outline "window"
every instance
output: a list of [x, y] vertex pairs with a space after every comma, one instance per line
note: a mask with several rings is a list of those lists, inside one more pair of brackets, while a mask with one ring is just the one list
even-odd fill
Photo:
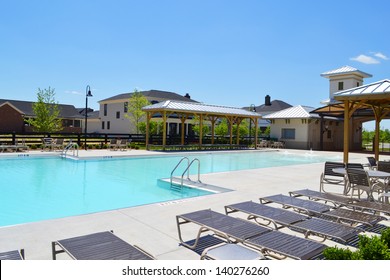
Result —
[[295, 139], [295, 129], [282, 129], [282, 139]]
[[81, 127], [81, 121], [79, 120], [75, 120], [74, 123], [74, 127]]
[[107, 130], [110, 130], [110, 121], [107, 121]]
[[128, 102], [124, 102], [124, 113], [127, 113], [128, 111]]
[[330, 139], [332, 138], [332, 131], [331, 130], [327, 130], [327, 138]]
[[105, 123], [106, 122], [102, 121], [102, 130], [106, 129], [105, 128]]
[[104, 116], [107, 116], [107, 104], [104, 104]]
[[338, 90], [343, 90], [344, 88], [344, 82], [338, 82]]
[[116, 118], [119, 119], [120, 119], [120, 111], [117, 111], [116, 114]]
[[358, 81], [356, 85], [358, 88], [360, 85], [360, 83]]
[[287, 124], [290, 124], [290, 119], [285, 119], [285, 123]]

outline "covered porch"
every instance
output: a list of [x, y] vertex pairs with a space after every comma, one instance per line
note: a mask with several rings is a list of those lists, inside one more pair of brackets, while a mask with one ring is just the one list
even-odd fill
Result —
[[351, 141], [351, 136], [354, 130], [352, 129], [353, 121], [351, 120], [358, 120], [361, 122], [375, 120], [374, 154], [377, 161], [379, 158], [379, 141], [380, 123], [384, 118], [389, 118], [390, 108], [390, 80], [387, 79], [347, 90], [341, 91], [334, 94], [334, 100], [326, 106], [313, 111], [322, 115], [339, 117], [344, 119], [343, 159], [344, 163], [348, 163]]
[[[249, 121], [254, 123], [255, 131], [254, 142], [257, 143], [258, 127], [258, 121], [261, 117], [260, 114], [243, 109], [231, 107], [210, 105], [201, 103], [193, 103], [168, 100], [153, 105], [145, 106], [142, 110], [146, 112], [146, 148], [150, 150], [150, 145], [149, 141], [150, 137], [150, 121], [155, 116], [161, 116], [163, 125], [162, 148], [163, 150], [168, 149], [170, 145], [167, 142], [167, 122], [170, 116], [174, 116], [179, 119], [181, 124], [180, 135], [180, 145], [174, 145], [177, 147], [185, 148], [185, 122], [191, 118], [197, 118], [199, 121], [199, 142], [197, 145], [197, 149], [212, 148], [217, 148], [221, 146], [215, 144], [215, 127], [217, 120], [224, 118], [227, 120], [229, 127], [229, 144], [223, 146], [228, 147], [240, 147], [240, 134], [239, 129], [237, 129], [236, 138], [236, 142], [233, 144], [233, 126], [235, 123], [238, 127], [244, 119], [249, 119]], [[211, 144], [204, 144], [202, 140], [203, 138], [203, 127], [206, 123], [211, 125]]]

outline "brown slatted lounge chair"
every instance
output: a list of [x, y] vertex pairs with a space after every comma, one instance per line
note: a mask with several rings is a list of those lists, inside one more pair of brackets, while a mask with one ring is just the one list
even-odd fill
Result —
[[315, 201], [320, 200], [327, 202], [330, 202], [337, 206], [343, 205], [344, 206], [352, 203], [356, 201], [355, 199], [349, 197], [328, 193], [320, 192], [308, 189], [301, 189], [303, 190], [298, 190], [289, 192], [290, 196], [297, 197], [303, 196]]
[[313, 201], [300, 199], [280, 194], [276, 195], [260, 198], [260, 202], [263, 204], [272, 203], [277, 203], [281, 204], [285, 208], [293, 208], [298, 211], [310, 215], [314, 215], [319, 216], [326, 212], [331, 211], [332, 207]]
[[305, 200], [294, 197], [279, 194], [272, 196], [260, 198], [260, 202], [265, 204], [268, 203], [277, 203], [282, 205], [286, 208], [293, 208], [300, 212], [304, 212], [310, 215], [319, 217], [330, 218], [338, 222], [344, 222], [352, 224], [359, 223], [367, 225], [372, 226], [376, 224], [380, 221], [385, 220], [385, 218], [377, 215], [369, 214], [351, 210], [338, 208], [339, 209], [334, 209], [324, 204], [315, 201]]
[[340, 168], [345, 168], [345, 167], [344, 163], [336, 162], [325, 162], [324, 169], [324, 170], [320, 177], [320, 192], [326, 192], [324, 187], [326, 184], [343, 186], [343, 192], [345, 195], [348, 190], [347, 190], [346, 186], [345, 176], [342, 174], [334, 172], [333, 169]]
[[[118, 237], [109, 231], [105, 232], [100, 232], [82, 236], [66, 239], [55, 241], [52, 242], [52, 256], [54, 261], [57, 254], [65, 252], [73, 259], [80, 260], [150, 260], [155, 258], [136, 246], [131, 245]], [[56, 246], [60, 246], [60, 250], [56, 250]]]
[[[317, 242], [290, 235], [273, 230], [248, 221], [221, 214], [217, 212], [208, 209], [180, 215], [176, 216], [179, 238], [182, 245], [192, 249], [197, 246], [201, 234], [207, 231], [211, 231], [215, 234], [226, 239], [228, 243], [233, 241], [242, 243], [259, 250], [264, 254], [265, 253], [276, 258], [283, 258], [290, 257], [295, 259], [308, 258], [312, 258], [320, 254], [326, 247], [326, 246]], [[181, 230], [181, 226], [188, 223], [193, 223], [200, 226], [194, 245], [191, 245], [183, 241]], [[252, 238], [263, 236], [267, 242]], [[285, 246], [281, 245], [285, 243], [285, 240], [290, 240], [291, 243]], [[294, 246], [294, 250], [290, 249]]]
[[276, 229], [286, 227], [304, 233], [306, 238], [312, 235], [322, 237], [324, 242], [328, 238], [332, 238], [337, 240], [342, 243], [346, 243], [357, 235], [362, 230], [338, 223], [316, 218], [311, 218], [307, 216], [292, 212], [284, 209], [276, 208], [270, 206], [249, 201], [246, 202], [225, 206], [225, 210], [227, 214], [233, 213], [239, 211], [248, 214], [248, 219], [253, 219], [260, 218], [272, 222], [275, 226]]
[[1, 252], [0, 255], [0, 260], [24, 260], [25, 256], [24, 255], [24, 249], [19, 250], [21, 251], [16, 250], [5, 252]]
[[[272, 223], [275, 229], [283, 228], [297, 222], [305, 220], [309, 217], [299, 214], [295, 212], [273, 207], [267, 205], [256, 203], [251, 201], [241, 202], [242, 203], [233, 204], [225, 206], [225, 211], [227, 215], [237, 212], [242, 212], [248, 214], [248, 219], [253, 219], [259, 224], [267, 226]], [[257, 220], [260, 219], [267, 221], [267, 223], [263, 223]]]
[[[274, 253], [287, 257], [304, 260], [313, 259], [321, 254], [326, 247], [325, 245], [308, 239], [304, 239], [299, 237], [283, 233], [279, 231], [273, 231], [272, 234], [265, 234], [258, 236], [245, 240], [244, 244], [250, 246], [263, 248], [262, 253], [276, 258], [280, 258]], [[272, 247], [272, 251], [268, 250]]]
[[390, 215], [390, 206], [382, 203], [361, 200], [361, 201], [349, 197], [320, 192], [307, 189], [301, 189], [303, 190], [290, 191], [290, 195], [295, 197], [304, 196], [316, 201], [318, 200], [322, 200], [327, 202], [331, 202], [335, 205], [346, 206], [344, 207], [350, 208], [356, 210], [367, 211], [377, 213], [377, 212], [386, 214]]

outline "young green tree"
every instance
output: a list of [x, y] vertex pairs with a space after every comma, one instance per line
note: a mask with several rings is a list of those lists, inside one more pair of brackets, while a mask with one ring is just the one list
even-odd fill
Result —
[[[150, 121], [149, 124], [149, 131], [150, 135], [161, 135], [163, 131], [163, 122], [161, 121]], [[145, 134], [146, 134], [146, 122], [140, 122], [138, 126], [139, 130], [140, 133]]]
[[223, 118], [219, 124], [215, 126], [215, 134], [219, 136], [224, 136], [228, 135], [229, 128], [227, 123], [227, 119], [225, 118]]
[[[200, 135], [200, 119], [197, 115], [192, 121], [193, 125], [193, 131], [198, 135]], [[207, 122], [203, 121], [202, 130], [202, 135], [204, 136], [210, 132], [210, 128], [207, 124]]]
[[55, 90], [49, 87], [48, 89], [38, 89], [37, 96], [37, 102], [33, 103], [32, 107], [35, 115], [35, 118], [26, 119], [25, 121], [29, 124], [33, 126], [34, 131], [39, 132], [44, 132], [51, 133], [59, 131], [62, 129], [62, 125], [61, 120], [59, 117], [60, 111], [58, 104], [55, 100]]
[[128, 113], [124, 116], [129, 119], [131, 123], [135, 126], [136, 130], [137, 135], [138, 134], [140, 130], [140, 124], [142, 121], [143, 116], [146, 114], [142, 109], [145, 106], [149, 105], [150, 103], [145, 96], [140, 93], [137, 89], [135, 89], [128, 102]]

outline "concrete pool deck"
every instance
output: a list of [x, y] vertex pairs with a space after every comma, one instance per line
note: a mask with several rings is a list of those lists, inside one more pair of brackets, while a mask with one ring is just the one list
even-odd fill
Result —
[[[307, 164], [217, 173], [201, 175], [202, 181], [209, 184], [231, 189], [235, 191], [194, 198], [114, 210], [97, 213], [11, 226], [0, 227], [0, 252], [24, 248], [27, 260], [52, 260], [51, 241], [83, 235], [100, 231], [113, 230], [116, 235], [128, 242], [139, 246], [161, 260], [199, 260], [199, 255], [186, 248], [179, 246], [179, 241], [176, 223], [176, 215], [203, 209], [211, 209], [224, 214], [224, 205], [250, 200], [257, 202], [260, 196], [264, 196], [282, 193], [288, 195], [288, 191], [307, 188], [319, 191], [319, 179], [323, 169], [323, 163]], [[161, 155], [174, 153], [152, 152], [139, 150], [117, 151], [91, 150], [87, 151], [79, 150], [79, 158], [94, 157], [104, 157]], [[281, 150], [280, 153], [303, 154], [310, 156], [331, 156], [342, 161], [342, 152], [311, 152], [299, 150]], [[367, 163], [367, 154], [350, 153], [350, 162], [356, 162]], [[189, 240], [196, 237], [195, 228], [189, 225], [183, 230], [184, 239]], [[54, 154], [39, 151], [31, 151], [23, 155], [39, 155]], [[58, 254], [57, 259], [71, 259], [65, 254]], [[332, 246], [340, 244], [327, 240], [325, 244]], [[380, 155], [380, 160], [389, 160], [390, 156]], [[303, 235], [283, 229], [283, 231], [303, 237]], [[14, 154], [0, 154], [0, 159]], [[380, 223], [390, 226], [389, 220]]]

